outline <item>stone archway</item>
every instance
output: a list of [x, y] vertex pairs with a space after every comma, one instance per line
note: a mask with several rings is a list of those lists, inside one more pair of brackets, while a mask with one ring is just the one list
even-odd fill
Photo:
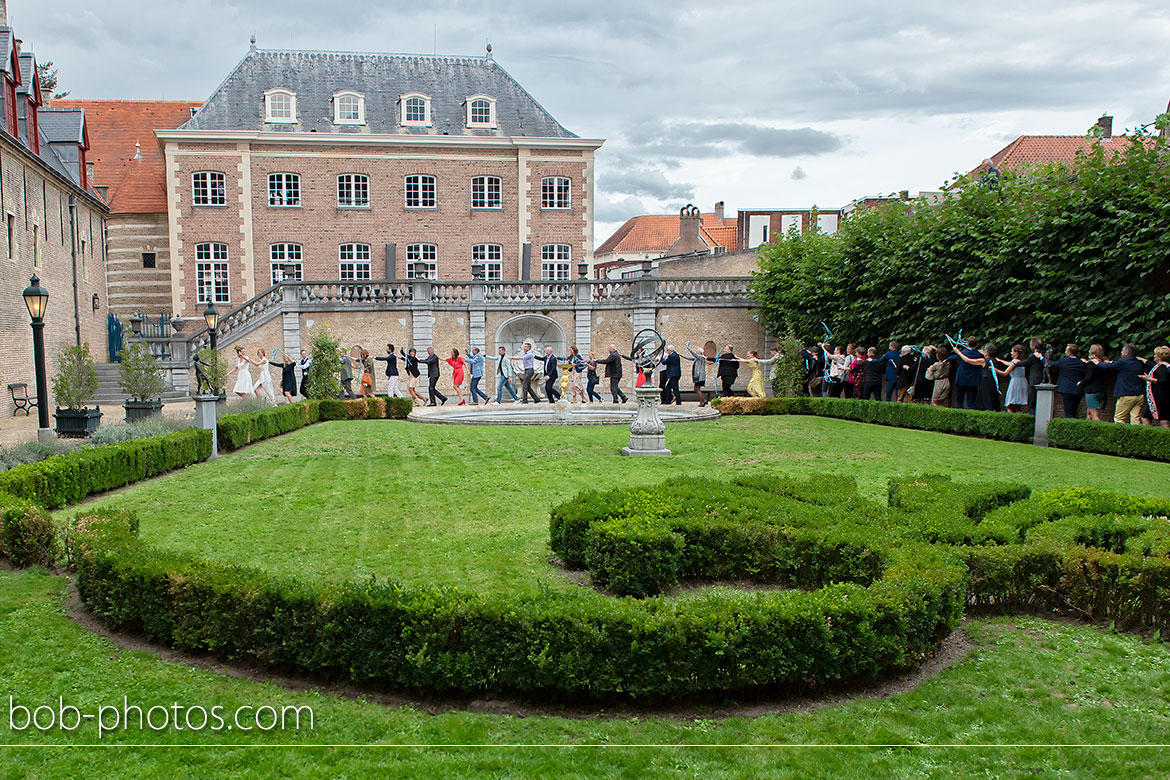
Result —
[[541, 354], [546, 346], [552, 347], [555, 355], [562, 356], [566, 354], [567, 345], [563, 329], [556, 321], [548, 317], [532, 314], [527, 314], [514, 317], [502, 323], [496, 331], [494, 347], [504, 346], [510, 355], [519, 355], [525, 342], [530, 342], [534, 350]]

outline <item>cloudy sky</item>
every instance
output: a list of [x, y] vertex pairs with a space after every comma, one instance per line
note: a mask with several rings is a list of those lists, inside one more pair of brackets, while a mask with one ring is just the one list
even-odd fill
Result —
[[729, 209], [775, 206], [839, 206], [861, 195], [935, 189], [957, 172], [968, 170], [1021, 133], [1082, 134], [1104, 111], [1115, 115], [1115, 129], [1134, 126], [1165, 110], [1170, 94], [1170, 5], [1163, 0], [1141, 2], [1062, 0], [860, 3], [795, 3], [779, 0], [728, 2], [605, 0], [569, 4], [539, 0], [482, 2], [369, 0], [335, 4], [309, 0], [53, 0], [8, 0], [9, 18], [27, 46], [59, 67], [61, 86], [78, 98], [205, 99], [245, 53], [254, 32], [260, 47], [477, 55], [490, 40], [496, 59], [564, 125], [580, 136], [607, 139], [597, 158], [597, 243], [631, 215], [672, 212], [691, 201], [708, 211], [721, 199]]

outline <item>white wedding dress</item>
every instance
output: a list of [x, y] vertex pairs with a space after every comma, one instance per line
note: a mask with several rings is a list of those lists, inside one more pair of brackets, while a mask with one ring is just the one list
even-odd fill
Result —
[[258, 377], [255, 386], [261, 388], [262, 397], [266, 399], [269, 403], [275, 404], [275, 398], [272, 377], [269, 370], [269, 362], [267, 358], [261, 358], [258, 367]]
[[238, 359], [237, 366], [238, 378], [232, 392], [246, 395], [252, 393], [255, 387], [253, 383], [249, 367], [249, 363], [241, 357]]

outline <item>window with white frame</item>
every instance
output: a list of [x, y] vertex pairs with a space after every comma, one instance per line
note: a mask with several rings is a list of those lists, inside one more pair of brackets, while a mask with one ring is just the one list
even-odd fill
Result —
[[472, 178], [471, 205], [473, 209], [502, 209], [501, 184], [501, 178], [493, 176], [477, 176]]
[[230, 302], [228, 267], [228, 246], [223, 243], [198, 243], [196, 247], [196, 268], [197, 302], [201, 304], [211, 303], [222, 304]]
[[405, 178], [405, 202], [406, 208], [436, 208], [436, 190], [435, 177], [428, 175], [410, 175]]
[[416, 93], [404, 95], [400, 98], [401, 112], [401, 124], [408, 126], [429, 126], [431, 122], [430, 99], [427, 95]]
[[298, 174], [284, 173], [270, 173], [268, 177], [268, 206], [273, 207], [300, 207], [300, 182]]
[[371, 278], [370, 245], [357, 243], [339, 245], [339, 271], [341, 280], [367, 280]]
[[483, 267], [486, 281], [502, 281], [502, 247], [498, 244], [485, 243], [473, 245], [472, 250], [472, 264], [479, 264]]
[[294, 92], [281, 89], [275, 89], [265, 92], [265, 121], [269, 123], [296, 123], [296, 97]]
[[565, 281], [570, 280], [571, 246], [567, 244], [547, 244], [542, 246], [541, 263], [541, 279], [547, 281]]
[[554, 176], [542, 178], [541, 191], [541, 209], [567, 209], [571, 208], [570, 190], [571, 182], [567, 177]]
[[369, 206], [369, 191], [368, 176], [360, 174], [344, 174], [337, 177], [337, 203], [339, 208], [364, 208]]
[[192, 174], [192, 203], [196, 206], [221, 206], [226, 205], [226, 197], [225, 176], [222, 172], [208, 171], [200, 171]]
[[302, 245], [295, 243], [275, 243], [270, 246], [271, 283], [275, 285], [284, 281], [302, 281]]
[[365, 124], [365, 117], [364, 96], [355, 92], [341, 92], [335, 94], [333, 98], [335, 124]]
[[466, 126], [471, 127], [492, 128], [496, 126], [495, 105], [495, 100], [485, 96], [474, 96], [466, 102]]
[[[406, 248], [407, 274], [407, 279], [422, 278], [437, 280], [437, 252], [436, 245], [427, 243], [418, 243], [414, 244], [408, 244]], [[424, 272], [416, 275], [415, 263], [424, 263]]]

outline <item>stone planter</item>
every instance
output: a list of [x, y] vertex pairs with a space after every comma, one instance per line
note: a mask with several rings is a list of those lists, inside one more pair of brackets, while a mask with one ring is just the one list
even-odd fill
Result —
[[75, 438], [87, 438], [98, 429], [102, 415], [99, 407], [76, 410], [57, 408], [53, 415], [56, 421], [56, 432], [58, 437]]
[[124, 422], [128, 423], [132, 423], [144, 420], [156, 414], [160, 413], [164, 405], [160, 398], [155, 400], [139, 401], [127, 400], [123, 405], [125, 412]]

